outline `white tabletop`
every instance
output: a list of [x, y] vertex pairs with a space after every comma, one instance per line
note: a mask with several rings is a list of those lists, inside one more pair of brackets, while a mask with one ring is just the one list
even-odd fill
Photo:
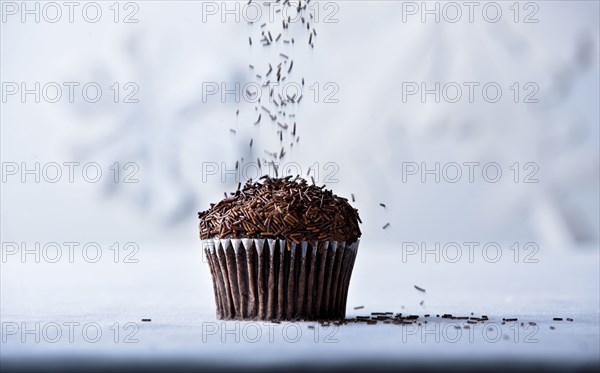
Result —
[[[202, 364], [241, 364], [246, 367], [307, 362], [322, 364], [373, 360], [415, 364], [454, 361], [543, 361], [574, 365], [599, 363], [599, 292], [598, 253], [593, 250], [576, 250], [560, 253], [539, 252], [534, 258], [539, 263], [514, 263], [514, 252], [502, 245], [502, 257], [495, 263], [488, 263], [480, 251], [455, 263], [436, 262], [433, 254], [427, 255], [423, 264], [418, 254], [402, 258], [402, 249], [393, 245], [374, 245], [362, 241], [349, 292], [347, 317], [387, 311], [418, 315], [429, 323], [402, 326], [379, 323], [375, 325], [358, 324], [324, 327], [316, 323], [224, 322], [216, 319], [211, 278], [198, 246], [143, 248], [134, 257], [139, 263], [114, 263], [113, 252], [104, 248], [98, 263], [89, 263], [77, 252], [70, 262], [65, 251], [59, 263], [36, 262], [31, 255], [23, 264], [18, 256], [5, 257], [1, 273], [2, 357], [4, 364], [18, 364], [52, 360], [58, 363], [76, 358], [93, 359], [111, 357], [110, 361], [142, 360], [148, 362], [171, 360]], [[486, 315], [491, 319], [485, 324], [471, 325], [470, 329], [456, 329], [455, 325], [464, 326], [464, 321], [436, 318], [436, 314], [450, 313], [456, 316], [469, 316], [472, 311], [475, 316]], [[502, 318], [518, 318], [517, 322], [502, 323]], [[426, 289], [425, 293], [415, 290], [414, 284]], [[565, 321], [552, 321], [553, 317], [563, 317]], [[141, 318], [150, 318], [152, 322], [142, 322]], [[96, 339], [98, 329], [103, 335]]]

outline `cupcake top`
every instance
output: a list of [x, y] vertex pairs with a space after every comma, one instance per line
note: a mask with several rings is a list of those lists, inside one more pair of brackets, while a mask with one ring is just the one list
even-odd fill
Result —
[[285, 239], [298, 243], [302, 241], [340, 241], [355, 242], [361, 235], [358, 211], [349, 204], [347, 199], [337, 196], [323, 186], [310, 185], [300, 177], [271, 178], [264, 175], [258, 182], [249, 182], [242, 188], [216, 204], [211, 204], [209, 209], [199, 213], [200, 239], [217, 238], [262, 238]]

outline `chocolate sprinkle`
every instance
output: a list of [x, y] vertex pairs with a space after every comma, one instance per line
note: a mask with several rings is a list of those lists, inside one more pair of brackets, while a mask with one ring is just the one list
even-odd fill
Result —
[[341, 241], [354, 242], [362, 235], [358, 223], [358, 211], [351, 206], [346, 199], [337, 196], [322, 186], [310, 185], [300, 177], [271, 178], [267, 176], [261, 178], [262, 182], [247, 183], [244, 187], [205, 211], [199, 213], [201, 239], [218, 238], [262, 238], [287, 239], [298, 244], [302, 241]]

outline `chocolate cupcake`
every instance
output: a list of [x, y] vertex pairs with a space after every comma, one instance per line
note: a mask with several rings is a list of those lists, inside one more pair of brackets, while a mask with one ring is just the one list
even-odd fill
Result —
[[343, 319], [345, 315], [347, 292], [359, 243], [360, 232], [358, 211], [351, 206], [346, 199], [336, 196], [329, 190], [309, 184], [301, 177], [271, 178], [265, 176], [258, 182], [250, 183], [216, 204], [211, 204], [210, 209], [199, 213], [200, 223], [200, 236], [212, 276], [217, 309], [217, 318], [223, 319], [270, 320], [308, 320]]

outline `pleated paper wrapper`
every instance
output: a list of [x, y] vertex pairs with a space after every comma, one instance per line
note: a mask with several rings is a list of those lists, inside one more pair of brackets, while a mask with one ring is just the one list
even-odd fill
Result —
[[209, 265], [213, 281], [217, 312], [217, 318], [227, 320], [339, 320], [345, 318], [346, 301], [351, 275], [357, 252], [359, 241], [348, 243], [344, 241], [302, 241], [299, 245], [287, 240], [241, 238], [243, 239], [210, 239], [202, 240], [203, 249]]

